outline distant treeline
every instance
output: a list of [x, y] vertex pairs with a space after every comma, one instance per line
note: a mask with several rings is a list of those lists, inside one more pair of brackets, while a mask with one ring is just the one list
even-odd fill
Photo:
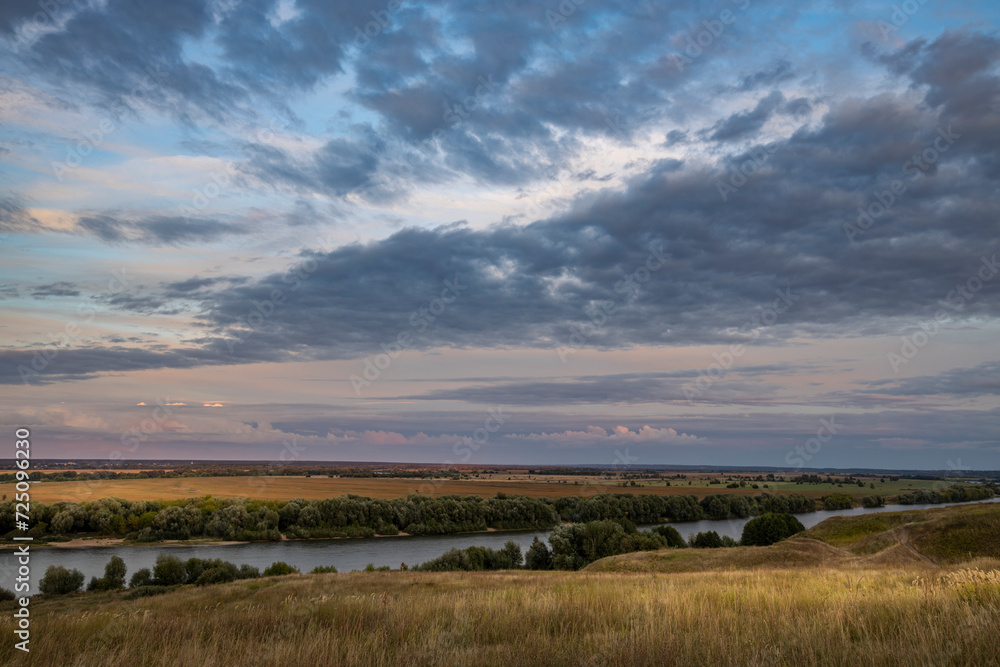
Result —
[[[620, 520], [641, 524], [749, 517], [767, 513], [800, 513], [823, 509], [845, 509], [855, 505], [852, 496], [832, 493], [817, 501], [798, 494], [776, 495], [765, 493], [755, 495], [715, 494], [699, 500], [693, 495], [664, 496], [621, 494], [602, 494], [590, 498], [568, 497], [553, 500], [501, 494], [494, 497], [411, 495], [404, 499], [382, 500], [351, 495], [320, 500], [271, 501], [206, 497], [175, 501], [130, 501], [113, 498], [77, 503], [31, 504], [28, 534], [37, 537], [94, 533], [119, 536], [138, 541], [183, 540], [200, 537], [227, 540], [280, 540], [283, 533], [290, 538], [366, 537], [397, 534], [432, 535], [500, 529], [549, 529], [562, 522], [579, 523], [606, 520]], [[993, 497], [996, 487], [986, 485], [914, 493], [911, 502], [953, 502]], [[15, 530], [15, 501], [0, 502], [0, 535]], [[863, 504], [877, 507], [884, 499], [869, 496]]]
[[[180, 468], [169, 470], [153, 470], [131, 471], [99, 470], [84, 472], [69, 470], [44, 473], [36, 470], [29, 473], [29, 479], [36, 481], [57, 482], [146, 479], [170, 479], [194, 477], [236, 477], [291, 476], [305, 477], [316, 476], [330, 476], [346, 478], [373, 478], [377, 477], [394, 478], [460, 478], [461, 474], [453, 470], [403, 470], [383, 471], [364, 468], [335, 468], [273, 467], [262, 466], [255, 468]], [[7, 483], [17, 481], [14, 473], [2, 473], [0, 477], [0, 483]]]
[[922, 504], [936, 504], [972, 501], [992, 498], [997, 493], [997, 486], [992, 484], [972, 487], [955, 486], [943, 489], [931, 490], [923, 489], [904, 494], [898, 495], [898, 502], [903, 505]]

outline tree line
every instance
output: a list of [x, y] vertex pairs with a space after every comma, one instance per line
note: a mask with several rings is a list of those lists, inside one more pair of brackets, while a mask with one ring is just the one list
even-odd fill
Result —
[[[31, 503], [28, 535], [33, 537], [62, 536], [93, 533], [118, 536], [141, 542], [203, 538], [227, 540], [280, 540], [283, 534], [289, 538], [371, 537], [377, 535], [435, 535], [501, 529], [549, 529], [564, 522], [581, 523], [604, 520], [622, 520], [637, 524], [744, 518], [769, 513], [795, 514], [822, 509], [845, 509], [855, 506], [854, 498], [846, 494], [828, 494], [818, 501], [796, 493], [777, 495], [764, 492], [756, 495], [715, 494], [699, 499], [692, 495], [664, 495], [602, 494], [591, 497], [562, 497], [555, 500], [498, 494], [494, 497], [414, 495], [390, 500], [366, 498], [354, 495], [318, 500], [272, 501], [205, 497], [174, 501], [130, 501], [111, 497], [88, 502]], [[996, 492], [993, 485], [913, 492], [899, 497], [902, 503], [936, 503], [989, 498]], [[15, 501], [0, 502], [0, 534], [10, 534], [15, 528]], [[884, 505], [884, 498], [874, 496], [864, 499], [865, 506]]]
[[424, 571], [474, 571], [505, 570], [522, 568], [536, 570], [578, 570], [601, 558], [639, 551], [653, 551], [666, 548], [714, 548], [744, 546], [766, 546], [787, 538], [805, 529], [793, 515], [785, 513], [766, 513], [749, 521], [745, 526], [740, 542], [714, 531], [700, 532], [686, 542], [675, 527], [669, 525], [657, 526], [650, 530], [640, 530], [628, 520], [609, 519], [557, 526], [549, 536], [549, 546], [536, 537], [523, 557], [519, 545], [509, 540], [502, 549], [496, 550], [487, 547], [473, 546], [463, 549], [452, 549], [437, 558], [412, 568]]

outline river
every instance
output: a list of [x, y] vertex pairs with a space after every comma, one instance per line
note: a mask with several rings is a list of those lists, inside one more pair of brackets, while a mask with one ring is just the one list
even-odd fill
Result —
[[[333, 565], [341, 572], [364, 569], [367, 564], [397, 568], [403, 563], [413, 565], [433, 559], [452, 548], [463, 548], [474, 545], [501, 548], [507, 540], [514, 540], [525, 553], [535, 537], [546, 541], [549, 531], [512, 531], [434, 536], [386, 537], [324, 540], [299, 540], [222, 545], [186, 546], [182, 545], [118, 546], [75, 548], [49, 548], [33, 550], [31, 554], [31, 593], [38, 593], [37, 583], [49, 565], [57, 565], [77, 569], [85, 574], [87, 582], [93, 576], [102, 577], [105, 564], [114, 555], [121, 556], [127, 565], [129, 576], [139, 568], [152, 568], [158, 554], [166, 552], [182, 558], [222, 558], [238, 565], [246, 563], [262, 570], [275, 561], [283, 561], [306, 573], [318, 565]], [[711, 531], [739, 540], [748, 518], [677, 523], [673, 524], [685, 539], [698, 532]], [[854, 508], [849, 510], [819, 511], [795, 515], [805, 527], [809, 528], [832, 516], [850, 516], [889, 511], [915, 510], [947, 506], [941, 505], [895, 505], [879, 508]], [[12, 551], [7, 551], [0, 566], [0, 586], [13, 591], [17, 567], [16, 559]], [[1000, 498], [995, 498], [978, 502], [999, 502]], [[639, 526], [646, 530], [652, 526]]]

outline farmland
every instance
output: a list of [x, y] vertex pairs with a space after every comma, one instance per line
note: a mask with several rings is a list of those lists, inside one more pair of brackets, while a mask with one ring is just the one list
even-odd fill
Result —
[[[210, 495], [218, 497], [244, 497], [265, 500], [288, 500], [294, 498], [319, 499], [351, 494], [383, 499], [401, 498], [416, 492], [432, 495], [468, 495], [493, 496], [499, 493], [551, 498], [621, 492], [662, 495], [694, 494], [699, 497], [717, 493], [755, 494], [765, 491], [775, 493], [799, 493], [815, 499], [834, 492], [850, 494], [858, 499], [866, 495], [877, 494], [889, 497], [910, 489], [941, 487], [941, 481], [906, 479], [879, 481], [878, 477], [864, 479], [865, 487], [849, 484], [798, 484], [790, 482], [761, 482], [756, 490], [749, 484], [744, 488], [729, 489], [723, 484], [709, 484], [707, 476], [671, 482], [669, 486], [662, 480], [625, 480], [619, 477], [610, 479], [597, 475], [551, 477], [522, 474], [488, 474], [477, 478], [459, 479], [438, 478], [434, 479], [380, 477], [271, 476], [187, 477], [53, 482], [49, 480], [32, 484], [32, 499], [37, 502], [49, 503], [68, 501], [77, 502], [109, 497], [131, 500], [173, 500]], [[0, 484], [0, 493], [13, 498], [14, 484]]]

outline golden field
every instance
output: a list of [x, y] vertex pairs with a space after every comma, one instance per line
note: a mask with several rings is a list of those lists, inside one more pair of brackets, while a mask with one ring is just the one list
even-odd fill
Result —
[[[131, 667], [137, 665], [713, 665], [896, 665], [997, 664], [996, 631], [1000, 624], [998, 561], [977, 563], [995, 569], [992, 585], [966, 573], [916, 568], [757, 568], [750, 570], [664, 574], [577, 572], [428, 573], [400, 572], [294, 576], [190, 589], [126, 602], [113, 593], [81, 595], [41, 602], [33, 607], [31, 665]], [[0, 660], [11, 665], [15, 657], [11, 640], [0, 645]], [[9, 613], [1, 624], [11, 626]]]
[[[897, 493], [900, 489], [929, 487], [933, 483], [902, 480], [894, 483], [876, 484], [876, 490], [849, 485], [843, 487], [784, 484], [779, 488], [753, 488], [730, 489], [698, 480], [693, 486], [642, 482], [637, 486], [623, 487], [595, 477], [583, 478], [580, 484], [544, 479], [509, 479], [496, 475], [486, 479], [455, 480], [445, 479], [291, 477], [191, 477], [93, 481], [39, 482], [32, 483], [31, 496], [35, 502], [49, 503], [66, 501], [77, 502], [113, 497], [129, 500], [176, 500], [209, 495], [220, 497], [244, 497], [266, 500], [289, 500], [293, 498], [320, 499], [352, 494], [373, 498], [392, 499], [419, 492], [431, 495], [470, 495], [493, 496], [500, 493], [552, 498], [570, 496], [586, 496], [598, 493], [624, 493], [666, 495], [691, 494], [701, 497], [717, 493], [737, 493], [751, 495], [766, 492], [777, 494], [796, 493], [815, 498], [835, 492], [861, 497], [877, 493]], [[0, 493], [13, 498], [14, 484], [0, 484]]]

